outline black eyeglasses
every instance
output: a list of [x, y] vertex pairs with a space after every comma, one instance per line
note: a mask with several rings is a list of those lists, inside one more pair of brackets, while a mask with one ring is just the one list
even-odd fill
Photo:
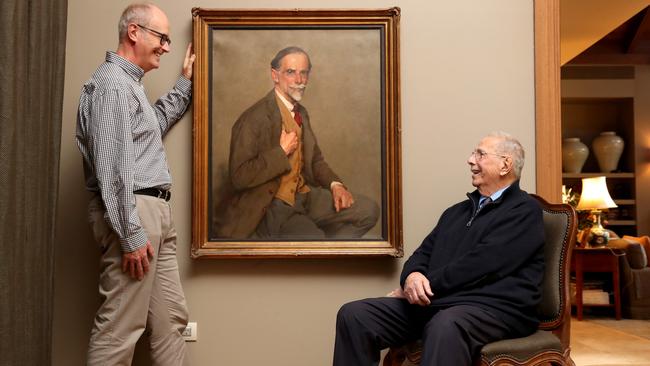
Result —
[[137, 26], [150, 32], [154, 34], [160, 38], [160, 45], [163, 46], [166, 44], [171, 45], [171, 40], [168, 35], [157, 31], [139, 24], [136, 24]]
[[469, 155], [474, 157], [475, 161], [480, 161], [489, 155], [497, 156], [498, 157], [503, 158], [507, 158], [510, 156], [486, 152], [480, 149], [474, 149]]

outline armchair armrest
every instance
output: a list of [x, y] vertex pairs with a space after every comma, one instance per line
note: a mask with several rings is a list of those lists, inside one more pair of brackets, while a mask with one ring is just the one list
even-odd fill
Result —
[[608, 246], [621, 249], [625, 251], [626, 255], [627, 262], [631, 269], [645, 269], [648, 265], [648, 261], [647, 254], [643, 246], [639, 243], [635, 241], [627, 239], [617, 239], [611, 240], [608, 244]]

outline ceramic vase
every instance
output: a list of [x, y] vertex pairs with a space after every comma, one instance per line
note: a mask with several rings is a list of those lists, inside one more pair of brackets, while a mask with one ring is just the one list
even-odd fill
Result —
[[589, 154], [589, 149], [585, 144], [581, 142], [579, 138], [564, 138], [562, 145], [562, 163], [563, 171], [569, 173], [580, 173]]
[[624, 147], [624, 140], [614, 132], [611, 131], [601, 132], [599, 136], [595, 138], [592, 144], [592, 148], [597, 159], [601, 172], [608, 173], [617, 170], [619, 160], [622, 154]]

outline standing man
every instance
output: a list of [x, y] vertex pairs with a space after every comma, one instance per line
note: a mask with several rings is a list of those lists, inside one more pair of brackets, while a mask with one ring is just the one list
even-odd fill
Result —
[[229, 177], [234, 193], [215, 214], [215, 232], [221, 238], [279, 238], [290, 239], [359, 238], [374, 226], [379, 216], [379, 208], [375, 202], [361, 195], [353, 196], [326, 162], [317, 143], [307, 111], [300, 103], [308, 82], [312, 66], [309, 55], [300, 47], [288, 47], [279, 51], [271, 62], [271, 77], [275, 86], [267, 95], [244, 112], [232, 127], [229, 164]]
[[130, 365], [137, 341], [146, 329], [151, 339], [151, 357], [155, 365], [182, 365], [185, 361], [185, 344], [181, 334], [187, 323], [188, 313], [180, 282], [176, 257], [176, 233], [169, 204], [171, 180], [162, 138], [182, 116], [190, 103], [192, 68], [195, 57], [188, 44], [181, 75], [172, 89], [152, 105], [148, 101], [142, 82], [145, 73], [159, 67], [161, 55], [170, 52], [169, 23], [164, 11], [151, 4], [132, 4], [125, 9], [119, 21], [119, 44], [116, 52], [107, 52], [105, 60], [82, 88], [78, 112], [76, 138], [83, 158], [87, 190], [96, 193], [89, 206], [89, 218], [95, 238], [101, 249], [99, 290], [102, 302], [94, 320], [88, 352], [88, 365]]
[[519, 142], [508, 134], [494, 133], [484, 138], [468, 158], [473, 186], [477, 189], [468, 195], [468, 199], [452, 206], [443, 213], [437, 225], [403, 266], [401, 277], [401, 287], [393, 291], [393, 296], [349, 302], [340, 309], [337, 319], [334, 366], [369, 366], [378, 364], [381, 349], [404, 344], [422, 338], [423, 346], [421, 365], [439, 365], [470, 366], [484, 344], [502, 339], [527, 336], [536, 330], [539, 322], [536, 316], [536, 308], [540, 300], [544, 266], [543, 258], [544, 236], [542, 210], [535, 200], [519, 188], [519, 181], [524, 162], [524, 151]]

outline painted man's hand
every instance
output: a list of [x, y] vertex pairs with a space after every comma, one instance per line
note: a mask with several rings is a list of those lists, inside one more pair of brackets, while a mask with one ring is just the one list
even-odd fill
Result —
[[351, 193], [341, 184], [333, 184], [331, 188], [334, 204], [336, 212], [338, 212], [343, 209], [351, 207], [354, 202], [354, 199]]
[[404, 294], [409, 303], [424, 306], [428, 306], [431, 302], [430, 298], [434, 295], [431, 289], [429, 281], [421, 272], [412, 272], [406, 279], [404, 285]]
[[298, 139], [296, 131], [286, 132], [283, 128], [280, 138], [280, 145], [284, 151], [287, 156], [288, 156], [295, 151], [298, 145]]
[[189, 80], [193, 79], [192, 78], [193, 72], [193, 64], [195, 60], [196, 56], [195, 55], [192, 51], [192, 44], [191, 41], [188, 45], [186, 52], [185, 58], [183, 62], [183, 66], [182, 75]]
[[144, 276], [149, 270], [149, 258], [154, 258], [154, 251], [152, 246], [148, 240], [146, 245], [137, 249], [133, 252], [123, 253], [122, 258], [122, 272], [128, 272], [133, 279], [142, 280]]

